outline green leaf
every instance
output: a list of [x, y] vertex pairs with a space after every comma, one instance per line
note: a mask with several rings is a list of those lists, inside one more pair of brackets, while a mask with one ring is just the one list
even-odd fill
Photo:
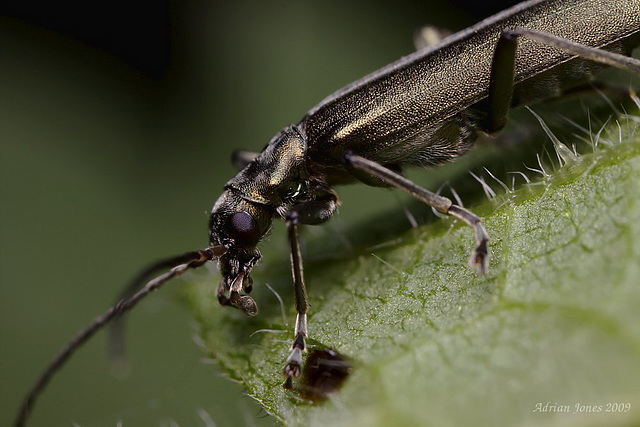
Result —
[[[616, 141], [618, 127], [612, 126], [614, 146], [601, 145], [593, 154], [579, 156], [576, 161], [548, 174], [533, 183], [499, 195], [473, 208], [481, 216], [492, 239], [490, 273], [480, 278], [466, 265], [473, 243], [472, 231], [448, 218], [417, 228], [380, 236], [380, 229], [400, 229], [396, 213], [357, 227], [354, 231], [381, 245], [372, 249], [358, 242], [352, 251], [338, 250], [333, 235], [314, 236], [307, 241], [306, 274], [311, 305], [309, 316], [310, 343], [334, 348], [353, 362], [353, 374], [326, 402], [309, 404], [282, 389], [281, 371], [293, 337], [292, 322], [295, 317], [287, 251], [283, 234], [276, 231], [264, 249], [265, 263], [257, 269], [255, 297], [262, 312], [252, 319], [235, 310], [220, 308], [214, 296], [217, 274], [196, 275], [183, 296], [197, 320], [205, 351], [278, 421], [293, 425], [347, 425], [351, 426], [422, 425], [550, 425], [560, 423], [604, 425], [640, 423], [640, 142], [637, 136]], [[288, 324], [284, 323], [277, 297], [261, 284], [268, 281], [284, 299]], [[622, 134], [633, 134], [632, 123]]]

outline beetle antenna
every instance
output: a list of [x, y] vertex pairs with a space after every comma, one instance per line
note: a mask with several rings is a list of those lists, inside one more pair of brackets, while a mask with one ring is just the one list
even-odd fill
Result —
[[[160, 260], [148, 266], [131, 279], [131, 280], [121, 292], [116, 300], [114, 305], [120, 301], [128, 299], [135, 295], [144, 285], [148, 281], [154, 276], [167, 269], [169, 269], [181, 264], [190, 262], [199, 256], [197, 251], [195, 252], [189, 252]], [[115, 365], [122, 365], [126, 363], [127, 357], [125, 333], [125, 324], [123, 316], [115, 316], [108, 329], [107, 345], [108, 349], [108, 356], [111, 362]]]
[[[227, 250], [220, 246], [216, 246], [187, 253], [171, 258], [165, 259], [153, 264], [141, 272], [125, 290], [134, 294], [120, 300], [103, 314], [95, 318], [93, 322], [75, 336], [49, 364], [30, 389], [28, 393], [24, 398], [14, 425], [18, 427], [23, 427], [32, 410], [37, 399], [43, 391], [53, 376], [77, 350], [99, 330], [111, 321], [130, 310], [139, 302], [150, 293], [158, 289], [166, 282], [172, 278], [182, 275], [187, 270], [197, 268], [203, 265], [208, 261], [219, 258]], [[144, 280], [151, 274], [163, 268], [170, 268], [170, 270], [148, 282], [145, 286], [133, 293], [139, 287], [139, 282]]]

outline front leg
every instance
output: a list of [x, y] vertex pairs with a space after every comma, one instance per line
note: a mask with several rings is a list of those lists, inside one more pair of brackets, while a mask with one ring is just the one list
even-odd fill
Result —
[[295, 295], [295, 304], [297, 315], [293, 342], [283, 372], [286, 379], [283, 387], [290, 390], [294, 389], [293, 380], [300, 376], [303, 363], [303, 354], [306, 350], [305, 338], [307, 337], [307, 311], [309, 307], [304, 279], [302, 257], [299, 240], [298, 224], [319, 224], [328, 220], [335, 212], [338, 205], [337, 196], [332, 192], [327, 192], [322, 197], [293, 206], [286, 215], [286, 223], [291, 252], [291, 261]]

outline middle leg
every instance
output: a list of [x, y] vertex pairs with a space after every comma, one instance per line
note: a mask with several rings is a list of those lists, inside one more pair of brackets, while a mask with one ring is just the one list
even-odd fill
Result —
[[290, 390], [294, 389], [293, 380], [300, 377], [303, 363], [303, 354], [306, 350], [307, 324], [307, 311], [309, 306], [304, 278], [303, 263], [299, 240], [299, 224], [306, 224], [313, 225], [323, 223], [333, 216], [339, 203], [336, 195], [331, 191], [327, 191], [315, 199], [304, 202], [292, 207], [286, 215], [286, 223], [291, 252], [291, 262], [295, 296], [295, 306], [297, 315], [293, 342], [283, 372], [286, 379], [283, 387]]
[[479, 274], [486, 274], [489, 260], [488, 245], [489, 238], [482, 224], [481, 219], [470, 211], [454, 203], [449, 199], [424, 189], [401, 175], [379, 164], [352, 153], [345, 153], [344, 160], [348, 169], [352, 169], [361, 173], [365, 172], [386, 183], [391, 186], [401, 189], [439, 212], [450, 215], [461, 220], [473, 229], [475, 234], [476, 246], [469, 261], [469, 265], [476, 268]]

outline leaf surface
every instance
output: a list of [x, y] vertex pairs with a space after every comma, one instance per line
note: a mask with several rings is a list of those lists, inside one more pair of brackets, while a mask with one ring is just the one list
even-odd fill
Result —
[[[305, 266], [311, 306], [309, 314], [310, 344], [332, 347], [352, 360], [353, 372], [343, 388], [323, 403], [307, 404], [281, 388], [281, 370], [293, 335], [294, 312], [287, 249], [277, 231], [264, 251], [265, 263], [256, 281], [256, 298], [262, 311], [251, 319], [234, 310], [221, 309], [213, 296], [217, 274], [196, 275], [183, 296], [197, 320], [206, 352], [276, 419], [290, 425], [384, 426], [389, 425], [524, 425], [640, 423], [640, 183], [640, 144], [636, 135], [612, 147], [601, 148], [535, 182], [499, 195], [472, 209], [482, 217], [491, 238], [490, 274], [479, 278], [466, 264], [473, 242], [471, 230], [446, 218], [416, 229], [404, 229], [390, 244], [372, 248], [362, 247], [325, 258], [322, 250], [309, 250]], [[267, 281], [283, 298], [289, 325], [285, 325], [276, 296], [257, 283]], [[336, 239], [326, 235], [310, 239], [314, 245], [333, 249]], [[373, 235], [377, 232], [360, 225], [359, 232]], [[633, 134], [633, 124], [623, 134]]]

